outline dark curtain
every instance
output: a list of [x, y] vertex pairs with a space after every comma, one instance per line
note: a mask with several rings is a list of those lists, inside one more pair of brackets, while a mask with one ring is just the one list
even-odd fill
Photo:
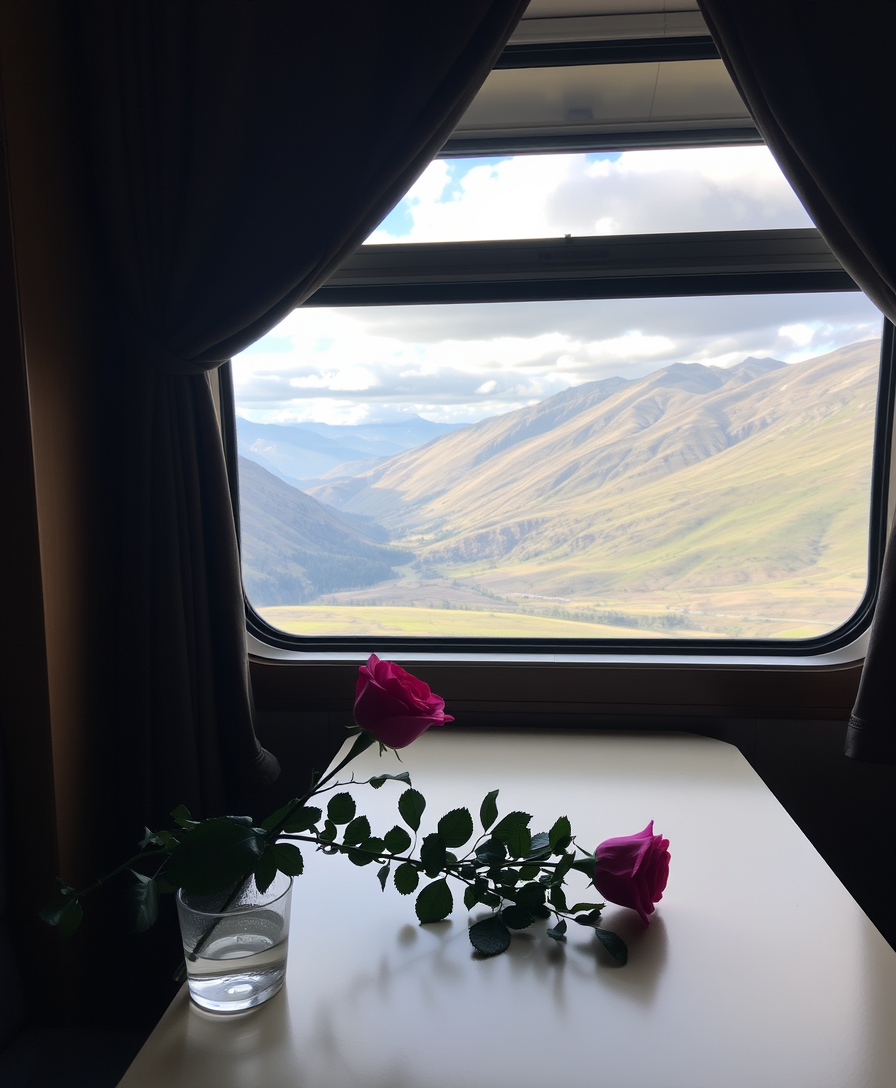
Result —
[[[893, 43], [896, 39], [896, 4], [889, 0], [858, 0], [848, 5], [828, 0], [698, 0], [723, 59], [774, 156], [826, 241], [853, 279], [892, 322], [896, 320], [896, 83], [894, 79]], [[847, 729], [846, 754], [854, 758], [874, 762], [896, 763], [896, 542], [890, 537], [858, 698]]]
[[488, 72], [526, 5], [525, 0], [452, 0], [440, 3], [356, 0], [317, 4], [261, 0], [93, 0], [63, 7], [71, 50], [72, 119], [83, 154], [83, 200], [92, 220], [104, 272], [108, 331], [101, 366], [110, 394], [110, 444], [116, 471], [107, 482], [112, 583], [105, 602], [117, 688], [118, 719], [97, 739], [123, 824], [157, 821], [181, 801], [203, 816], [242, 806], [253, 790], [277, 777], [277, 762], [255, 739], [236, 537], [221, 445], [207, 373], [256, 339], [311, 293], [389, 211], [437, 152]]

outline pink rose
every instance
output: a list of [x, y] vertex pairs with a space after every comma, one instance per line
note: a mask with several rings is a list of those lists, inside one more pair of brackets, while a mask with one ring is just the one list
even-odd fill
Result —
[[444, 713], [444, 699], [432, 693], [429, 686], [392, 662], [380, 661], [375, 654], [371, 654], [367, 664], [359, 668], [354, 711], [355, 722], [383, 744], [394, 749], [400, 749], [410, 744], [430, 727], [452, 721], [453, 717]]
[[661, 836], [653, 834], [653, 820], [643, 831], [634, 835], [612, 838], [600, 843], [595, 852], [594, 886], [606, 900], [638, 911], [646, 925], [656, 902], [660, 901], [667, 882], [670, 857], [668, 850], [669, 842]]

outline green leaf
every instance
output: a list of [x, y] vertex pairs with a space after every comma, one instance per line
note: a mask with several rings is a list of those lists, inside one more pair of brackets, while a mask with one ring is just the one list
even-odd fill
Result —
[[562, 886], [558, 885], [554, 885], [550, 890], [549, 894], [551, 903], [557, 910], [564, 911], [568, 911], [566, 896]]
[[363, 867], [372, 863], [376, 859], [369, 854], [355, 847], [351, 847], [344, 852], [349, 860], [355, 865], [359, 867]]
[[154, 878], [132, 871], [136, 881], [132, 889], [132, 901], [135, 911], [135, 932], [142, 933], [149, 929], [157, 919], [158, 911], [158, 889]]
[[528, 881], [532, 880], [539, 876], [540, 869], [538, 865], [532, 864], [526, 864], [521, 867], [519, 871], [520, 880]]
[[579, 902], [570, 908], [570, 913], [576, 914], [582, 911], [590, 911], [595, 910], [599, 912], [605, 905], [604, 903], [583, 902]]
[[388, 862], [377, 871], [377, 877], [381, 885], [381, 889], [385, 892], [386, 883], [390, 874], [390, 866]]
[[369, 779], [369, 783], [374, 789], [378, 789], [388, 780], [403, 782], [409, 785], [411, 784], [409, 772], [403, 771], [397, 774], [382, 774], [374, 776]]
[[613, 932], [595, 927], [595, 934], [602, 945], [609, 954], [623, 967], [627, 962], [628, 954], [627, 945]]
[[393, 877], [393, 881], [397, 891], [403, 895], [408, 895], [415, 891], [419, 882], [419, 875], [417, 869], [412, 865], [408, 863], [404, 863], [397, 867]]
[[274, 829], [286, 815], [292, 805], [297, 803], [297, 799], [277, 809], [258, 825], [263, 829], [269, 831]]
[[514, 811], [502, 818], [492, 831], [492, 836], [496, 838], [506, 839], [511, 830], [520, 827], [527, 828], [531, 819], [531, 815], [520, 811]]
[[542, 906], [545, 902], [546, 890], [543, 885], [536, 883], [528, 883], [518, 889], [515, 896], [516, 902], [529, 910], [534, 912], [535, 909]]
[[480, 807], [480, 820], [483, 830], [487, 831], [498, 817], [498, 810], [496, 804], [496, 799], [500, 790], [493, 790], [486, 795]]
[[347, 826], [343, 836], [343, 842], [347, 845], [358, 845], [371, 836], [371, 831], [369, 822], [366, 816], [362, 815], [352, 820]]
[[556, 820], [549, 833], [549, 842], [552, 853], [559, 854], [565, 851], [568, 842], [563, 847], [560, 844], [562, 840], [568, 840], [571, 835], [571, 827], [569, 819], [565, 816], [561, 816]]
[[286, 833], [297, 834], [307, 830], [315, 826], [322, 819], [322, 813], [320, 808], [312, 806], [306, 806], [294, 812], [282, 829]]
[[498, 863], [504, 860], [507, 855], [506, 847], [501, 840], [494, 838], [490, 838], [476, 848], [476, 856], [477, 860], [480, 864], [489, 865]]
[[480, 902], [480, 895], [477, 889], [473, 886], [468, 886], [464, 892], [464, 904], [467, 909], [470, 910]]
[[276, 876], [278, 869], [276, 859], [273, 850], [269, 848], [261, 855], [255, 868], [254, 874], [256, 886], [262, 894], [269, 888]]
[[183, 805], [178, 805], [170, 814], [177, 824], [181, 827], [191, 829], [197, 825], [197, 821], [193, 821], [189, 810]]
[[572, 864], [575, 859], [574, 855], [571, 851], [570, 853], [562, 855], [554, 870], [554, 882], [560, 883], [571, 868]]
[[162, 845], [162, 841], [157, 833], [152, 832], [149, 827], [144, 827], [144, 835], [138, 846], [142, 849], [149, 845]]
[[356, 807], [354, 799], [349, 793], [344, 792], [335, 795], [330, 799], [327, 809], [328, 818], [337, 825], [347, 824], [355, 817]]
[[330, 820], [326, 820], [323, 830], [320, 832], [319, 837], [323, 842], [333, 842], [336, 838], [338, 834], [338, 830], [335, 824]]
[[409, 789], [403, 792], [398, 802], [399, 813], [406, 823], [415, 831], [419, 829], [421, 817], [427, 805], [422, 794], [414, 789]]
[[511, 826], [504, 835], [509, 855], [514, 858], [520, 858], [525, 856], [529, 853], [531, 840], [530, 834], [527, 828], [523, 826]]
[[524, 929], [529, 927], [535, 920], [533, 915], [524, 907], [515, 904], [505, 908], [501, 913], [501, 918], [504, 923], [512, 929]]
[[445, 864], [446, 852], [444, 841], [437, 832], [424, 837], [420, 850], [420, 860], [427, 876], [434, 877], [441, 871]]
[[504, 952], [509, 947], [511, 940], [511, 932], [498, 915], [492, 915], [472, 925], [469, 930], [470, 940], [475, 950], [484, 956], [493, 956]]
[[173, 852], [166, 873], [168, 880], [194, 894], [210, 894], [225, 890], [252, 873], [262, 850], [262, 841], [252, 827], [229, 817], [221, 817], [200, 822]]
[[533, 859], [547, 857], [551, 854], [548, 833], [546, 832], [540, 832], [531, 836], [529, 853], [526, 855], [527, 859]]
[[410, 847], [412, 841], [410, 835], [401, 827], [396, 825], [384, 836], [384, 844], [387, 851], [393, 854], [397, 854], [402, 853]]
[[460, 847], [466, 844], [472, 836], [474, 829], [472, 817], [468, 809], [463, 807], [454, 809], [449, 812], [438, 821], [437, 829], [447, 847]]
[[562, 941], [566, 940], [567, 923], [565, 919], [559, 919], [554, 927], [551, 927], [546, 930], [548, 936], [555, 940]]
[[300, 849], [292, 843], [276, 843], [271, 849], [278, 869], [287, 876], [298, 876], [302, 874], [304, 866], [303, 858]]
[[440, 879], [426, 885], [417, 897], [415, 905], [415, 911], [421, 923], [436, 922], [445, 918], [453, 910], [453, 897], [445, 879]]

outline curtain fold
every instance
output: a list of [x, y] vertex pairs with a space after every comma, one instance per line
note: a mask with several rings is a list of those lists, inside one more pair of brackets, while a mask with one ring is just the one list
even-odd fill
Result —
[[350, 0], [322, 5], [240, 0], [93, 0], [61, 7], [71, 45], [72, 118], [83, 153], [83, 196], [106, 271], [107, 342], [101, 346], [115, 454], [106, 497], [117, 562], [106, 597], [121, 720], [101, 737], [110, 786], [125, 820], [157, 821], [177, 802], [204, 816], [239, 806], [254, 788], [276, 777], [277, 761], [260, 747], [254, 732], [237, 543], [226, 473], [207, 372], [258, 338], [315, 289], [389, 211], [437, 152], [489, 71], [526, 5], [526, 0], [462, 0], [421, 5], [400, 0]]
[[[896, 321], [896, 201], [893, 194], [896, 171], [896, 83], [893, 78], [892, 48], [896, 35], [896, 5], [890, 0], [858, 0], [848, 5], [829, 0], [697, 0], [724, 61], [775, 158], [828, 244], [850, 275], [890, 321]], [[896, 763], [896, 544], [891, 533], [858, 696], [847, 730], [846, 755], [866, 761]]]

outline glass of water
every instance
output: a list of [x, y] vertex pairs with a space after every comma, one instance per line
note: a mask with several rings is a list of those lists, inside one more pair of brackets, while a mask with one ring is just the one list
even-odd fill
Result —
[[181, 888], [176, 895], [190, 993], [194, 1002], [204, 1009], [217, 1012], [241, 1011], [265, 1002], [281, 989], [285, 975], [291, 900], [292, 878], [279, 873], [263, 894], [252, 879], [229, 895], [203, 896], [187, 894]]

